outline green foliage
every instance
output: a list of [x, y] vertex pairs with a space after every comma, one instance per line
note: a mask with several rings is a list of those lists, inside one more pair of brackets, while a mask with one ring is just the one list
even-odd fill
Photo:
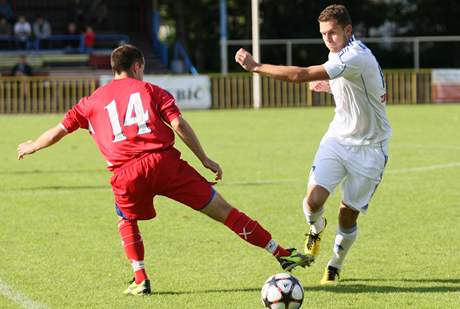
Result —
[[[258, 291], [267, 277], [280, 271], [276, 261], [267, 253], [245, 243], [223, 226], [191, 210], [165, 198], [156, 198], [157, 218], [140, 224], [146, 248], [146, 264], [152, 280], [154, 292], [153, 297], [129, 298], [121, 294], [131, 276], [130, 266], [123, 254], [117, 230], [112, 196], [103, 160], [86, 132], [76, 132], [56, 145], [17, 162], [15, 152], [17, 143], [37, 136], [42, 130], [54, 125], [61, 119], [61, 115], [23, 116], [0, 116], [0, 125], [4, 130], [0, 143], [2, 151], [0, 155], [0, 308], [20, 308], [6, 294], [4, 284], [35, 301], [53, 308], [210, 308], [261, 308]], [[456, 308], [460, 294], [460, 274], [458, 262], [460, 231], [458, 227], [460, 148], [460, 105], [428, 105], [424, 106], [390, 106], [388, 112], [395, 132], [390, 145], [390, 161], [383, 180], [370, 206], [369, 214], [359, 219], [360, 234], [345, 264], [342, 285], [328, 290], [318, 285], [325, 264], [330, 257], [340, 193], [333, 195], [325, 208], [329, 223], [318, 262], [309, 269], [294, 271], [306, 289], [304, 308]], [[300, 206], [310, 165], [321, 137], [333, 115], [333, 108], [303, 108], [299, 109], [276, 109], [184, 112], [185, 116], [195, 128], [210, 156], [221, 164], [224, 170], [224, 181], [215, 187], [233, 204], [258, 220], [282, 245], [302, 247], [306, 228]], [[184, 157], [210, 179], [212, 175], [202, 168], [182, 143], [177, 143]]]
[[[317, 17], [326, 6], [336, 2], [346, 5], [350, 12], [358, 37], [369, 37], [371, 28], [377, 28], [387, 22], [394, 23], [397, 31], [387, 35], [396, 36], [457, 35], [460, 26], [459, 21], [460, 6], [453, 0], [443, 1], [425, 0], [421, 1], [409, 0], [379, 1], [372, 0], [322, 1], [291, 0], [287, 1], [271, 0], [262, 0], [260, 4], [260, 38], [265, 39], [310, 38], [320, 38]], [[219, 1], [203, 0], [180, 1], [172, 0], [161, 0], [159, 8], [166, 23], [175, 26], [176, 39], [184, 44], [194, 63], [200, 72], [220, 72]], [[424, 43], [420, 45], [421, 67], [458, 67], [460, 63], [458, 55], [460, 46], [458, 43]], [[251, 0], [227, 0], [228, 18], [227, 22], [229, 39], [251, 39]], [[407, 68], [413, 66], [413, 45], [406, 43], [392, 44], [390, 49], [378, 44], [368, 45], [379, 57], [381, 66], [385, 68]], [[303, 66], [323, 63], [326, 59], [328, 51], [321, 45], [293, 45], [293, 64]], [[265, 63], [286, 64], [286, 48], [282, 45], [269, 45], [261, 47], [261, 58]], [[251, 49], [251, 46], [231, 46], [228, 50], [230, 71], [238, 71], [242, 69], [232, 61], [234, 53], [241, 47]]]

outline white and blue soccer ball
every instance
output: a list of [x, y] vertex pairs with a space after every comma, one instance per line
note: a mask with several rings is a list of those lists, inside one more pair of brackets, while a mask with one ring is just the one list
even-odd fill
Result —
[[285, 273], [279, 273], [269, 277], [265, 282], [262, 288], [261, 293], [262, 302], [265, 308], [276, 309], [297, 309], [301, 307], [304, 296], [304, 290], [299, 280], [291, 274]]

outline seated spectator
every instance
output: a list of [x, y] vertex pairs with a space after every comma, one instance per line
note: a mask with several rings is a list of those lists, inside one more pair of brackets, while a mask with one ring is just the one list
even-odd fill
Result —
[[18, 63], [16, 63], [13, 67], [11, 71], [11, 75], [14, 76], [32, 76], [32, 68], [29, 63], [28, 64], [27, 58], [25, 55], [21, 55]]
[[[36, 19], [33, 25], [33, 33], [36, 40], [36, 46], [37, 50], [40, 46], [40, 43], [44, 49], [48, 47], [48, 42], [47, 40], [51, 34], [51, 28], [50, 24], [47, 20], [46, 21], [42, 15], [37, 15]], [[42, 41], [45, 40], [45, 42], [39, 42]]]
[[[69, 52], [78, 52], [80, 45], [80, 40], [71, 38], [73, 39], [69, 39], [65, 41], [65, 49]], [[65, 34], [73, 36], [80, 35], [80, 33], [77, 28], [77, 24], [75, 22], [71, 22], [67, 24], [67, 29], [65, 33]]]
[[8, 0], [0, 0], [0, 18], [5, 18], [9, 23], [13, 22], [14, 16], [13, 10], [12, 9], [10, 5], [7, 1]]
[[30, 82], [26, 79], [28, 78], [22, 78], [23, 77], [27, 77], [32, 76], [32, 68], [29, 63], [28, 64], [27, 58], [25, 55], [21, 55], [18, 63], [16, 63], [13, 67], [11, 71], [11, 76], [22, 77], [18, 78], [17, 82], [18, 88], [17, 87], [19, 97], [27, 98], [29, 96], [30, 92]]
[[96, 38], [96, 34], [93, 30], [91, 26], [87, 26], [86, 29], [86, 30], [83, 34], [84, 37], [83, 40], [85, 51], [87, 53], [91, 53], [94, 47]]
[[17, 47], [20, 48], [24, 49], [29, 47], [28, 45], [30, 40], [31, 34], [31, 27], [30, 23], [26, 20], [25, 16], [19, 16], [18, 20], [14, 26], [14, 34], [16, 38], [17, 42]]

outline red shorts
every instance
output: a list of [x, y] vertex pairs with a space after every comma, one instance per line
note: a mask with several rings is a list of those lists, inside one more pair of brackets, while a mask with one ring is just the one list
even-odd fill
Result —
[[162, 195], [182, 203], [196, 210], [200, 210], [209, 204], [215, 193], [209, 182], [184, 160], [180, 159], [180, 152], [174, 148], [164, 151], [155, 153], [151, 153], [134, 160], [115, 170], [111, 180], [112, 187], [115, 198], [115, 204], [118, 209], [117, 213], [128, 220], [145, 220], [154, 218], [156, 214], [153, 203], [153, 199], [155, 195]]

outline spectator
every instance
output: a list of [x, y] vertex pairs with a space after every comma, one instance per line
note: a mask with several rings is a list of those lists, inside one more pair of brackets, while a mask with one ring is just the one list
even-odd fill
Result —
[[[33, 33], [36, 40], [36, 46], [37, 50], [40, 46], [40, 43], [42, 43], [44, 48], [48, 47], [48, 43], [47, 39], [50, 37], [51, 33], [51, 27], [49, 22], [41, 15], [37, 15], [36, 19], [33, 25]], [[41, 42], [39, 41], [45, 40], [45, 42]]]
[[0, 38], [5, 38], [8, 40], [1, 40], [0, 47], [1, 48], [10, 49], [12, 48], [10, 39], [9, 38], [11, 34], [11, 25], [10, 25], [5, 17], [1, 17], [0, 20]]
[[86, 54], [87, 53], [91, 53], [93, 48], [94, 48], [96, 38], [96, 34], [93, 30], [91, 26], [88, 26], [87, 25], [86, 30], [83, 35], [83, 41]]
[[5, 17], [0, 17], [0, 36], [3, 37], [11, 35], [11, 25], [10, 25]]
[[[26, 55], [21, 55], [18, 63], [15, 64], [12, 69], [11, 74], [12, 76], [23, 77], [27, 77], [32, 76], [32, 68], [30, 64], [28, 63]], [[29, 96], [30, 92], [30, 83], [27, 78], [19, 78], [16, 82], [18, 87], [18, 93], [19, 97], [26, 98]]]
[[14, 16], [13, 10], [12, 9], [10, 5], [7, 1], [8, 0], [0, 0], [0, 18], [4, 18], [9, 22], [13, 22]]
[[65, 41], [65, 49], [69, 52], [73, 52], [78, 51], [78, 50], [80, 46], [80, 39], [76, 39], [77, 34], [79, 36], [80, 34], [77, 28], [77, 24], [75, 22], [71, 22], [67, 24], [67, 29], [65, 33], [65, 34], [74, 37], [69, 37], [69, 39]]
[[11, 74], [13, 76], [32, 76], [32, 68], [28, 62], [27, 59], [26, 55], [21, 55], [18, 63], [15, 64], [12, 69]]
[[32, 31], [30, 23], [26, 20], [25, 16], [19, 16], [18, 20], [14, 26], [14, 34], [16, 38], [17, 46], [18, 47], [23, 49], [28, 48], [28, 45]]

